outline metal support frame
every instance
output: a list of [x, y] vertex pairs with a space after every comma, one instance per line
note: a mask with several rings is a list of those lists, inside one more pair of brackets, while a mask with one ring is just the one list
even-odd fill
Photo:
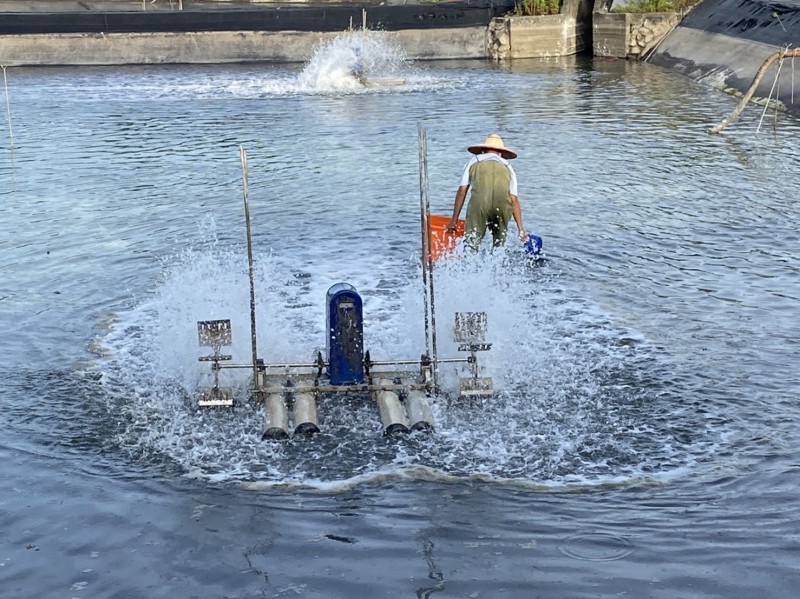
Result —
[[427, 137], [424, 129], [419, 124], [420, 216], [422, 235], [422, 270], [424, 301], [425, 351], [418, 360], [373, 361], [368, 350], [364, 355], [364, 371], [367, 383], [332, 385], [324, 374], [328, 365], [319, 351], [313, 363], [269, 364], [258, 358], [253, 254], [249, 202], [247, 153], [240, 145], [240, 154], [247, 242], [248, 274], [250, 289], [250, 313], [252, 362], [248, 364], [231, 364], [232, 356], [222, 353], [222, 348], [232, 345], [231, 320], [210, 320], [197, 322], [199, 345], [213, 348], [213, 354], [199, 357], [199, 361], [211, 362], [213, 385], [199, 389], [198, 405], [203, 406], [232, 406], [234, 402], [232, 388], [220, 386], [220, 372], [224, 369], [253, 369], [253, 395], [267, 407], [267, 399], [271, 397], [284, 397], [290, 394], [310, 393], [316, 396], [323, 393], [362, 394], [388, 392], [408, 394], [424, 392], [425, 396], [439, 394], [439, 365], [447, 363], [469, 364], [471, 377], [460, 378], [461, 396], [492, 395], [492, 378], [479, 376], [477, 352], [490, 350], [491, 345], [484, 340], [487, 327], [486, 314], [482, 312], [456, 313], [454, 335], [459, 351], [468, 353], [468, 357], [439, 359], [437, 344], [433, 265], [429, 222], [430, 206], [428, 190]]

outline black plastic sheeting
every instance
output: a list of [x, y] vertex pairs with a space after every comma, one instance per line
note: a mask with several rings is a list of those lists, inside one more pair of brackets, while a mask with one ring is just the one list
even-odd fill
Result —
[[800, 47], [800, 2], [788, 1], [750, 0], [718, 0], [714, 2], [703, 2], [692, 10], [681, 22], [681, 26], [777, 46]]
[[[699, 36], [683, 48], [680, 43], [670, 46], [670, 36], [649, 60], [654, 64], [675, 70], [697, 80], [712, 74], [725, 74], [724, 85], [746, 93], [762, 63], [770, 54], [769, 46], [776, 52], [785, 47], [794, 48], [800, 47], [800, 0], [705, 0], [685, 16], [678, 29], [690, 29], [709, 34], [706, 38]], [[796, 81], [792, 78], [784, 78], [781, 98], [788, 113], [800, 117], [800, 102], [793, 100], [800, 97], [800, 80]], [[741, 65], [742, 54], [730, 55], [721, 49], [726, 45], [715, 43], [721, 39], [714, 36], [718, 35], [742, 42], [740, 46], [745, 53], [750, 43], [755, 56], [764, 56]], [[755, 93], [756, 97], [765, 98], [771, 96], [776, 75], [775, 68], [763, 78]], [[787, 102], [786, 85], [790, 86], [791, 101]]]
[[363, 7], [367, 9], [367, 25], [368, 29], [392, 31], [408, 29], [453, 28], [476, 26], [486, 26], [493, 17], [504, 15], [514, 8], [514, 0], [450, 2], [439, 4], [385, 5], [375, 6], [275, 7], [171, 11], [22, 13], [0, 13], [0, 35], [29, 34], [99, 33], [188, 32], [217, 31], [269, 31], [333, 32], [346, 30], [350, 26], [361, 28]]

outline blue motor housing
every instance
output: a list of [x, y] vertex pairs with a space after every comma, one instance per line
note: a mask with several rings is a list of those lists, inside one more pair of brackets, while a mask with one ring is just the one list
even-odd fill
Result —
[[327, 314], [326, 318], [327, 328], [326, 344], [328, 368], [328, 376], [332, 385], [360, 384], [364, 382], [363, 327], [362, 299], [353, 286], [346, 283], [337, 283], [328, 290], [326, 298]]

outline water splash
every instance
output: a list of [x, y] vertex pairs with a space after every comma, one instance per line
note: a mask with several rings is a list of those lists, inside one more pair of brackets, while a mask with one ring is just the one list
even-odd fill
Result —
[[[120, 319], [103, 341], [111, 358], [100, 366], [110, 410], [122, 423], [116, 443], [137, 458], [176, 464], [189, 475], [209, 479], [275, 485], [299, 484], [326, 487], [389, 476], [478, 477], [541, 486], [621, 484], [674, 476], [715, 450], [704, 431], [691, 432], [692, 418], [675, 417], [671, 377], [657, 352], [640, 337], [619, 329], [559, 273], [548, 268], [533, 270], [520, 261], [517, 248], [449, 261], [436, 269], [437, 326], [440, 358], [458, 355], [451, 334], [454, 311], [486, 311], [493, 351], [482, 357], [485, 373], [494, 377], [497, 395], [490, 399], [468, 402], [454, 400], [459, 368], [443, 369], [443, 384], [449, 392], [432, 404], [437, 425], [433, 435], [414, 434], [403, 438], [384, 438], [376, 406], [369, 400], [331, 397], [320, 400], [321, 435], [278, 443], [259, 441], [263, 425], [263, 409], [246, 402], [247, 371], [226, 371], [223, 383], [235, 387], [240, 404], [232, 411], [200, 411], [193, 395], [208, 374], [197, 360], [196, 320], [232, 318], [234, 362], [246, 363], [250, 360], [249, 297], [245, 255], [212, 241], [170, 261], [154, 294]], [[287, 257], [260, 255], [256, 275], [260, 353], [270, 361], [309, 361], [324, 345], [324, 294], [330, 283], [330, 263], [315, 264], [312, 271], [297, 272]], [[383, 294], [378, 286], [368, 286], [372, 266], [364, 264], [354, 283], [364, 297], [367, 346], [375, 359], [419, 356], [424, 346], [422, 286], [416, 264], [408, 264], [394, 294]]]
[[331, 40], [318, 46], [310, 60], [298, 77], [298, 85], [303, 90], [320, 92], [343, 91], [362, 91], [367, 89], [363, 83], [364, 78], [377, 79], [392, 79], [405, 84], [405, 77], [409, 75], [405, 53], [400, 47], [391, 43], [385, 33], [367, 30], [347, 31]]

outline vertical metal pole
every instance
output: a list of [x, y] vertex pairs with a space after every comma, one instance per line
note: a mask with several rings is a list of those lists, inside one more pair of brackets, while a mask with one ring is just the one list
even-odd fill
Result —
[[431, 241], [429, 224], [430, 208], [428, 186], [427, 157], [427, 138], [425, 130], [418, 124], [420, 164], [420, 194], [422, 233], [423, 267], [423, 282], [425, 289], [425, 313], [426, 347], [429, 347], [429, 355], [432, 361], [432, 380], [434, 392], [438, 392], [438, 355], [436, 337], [435, 306], [433, 271], [433, 262], [431, 250]]
[[420, 208], [421, 230], [422, 262], [423, 295], [424, 303], [424, 321], [425, 343], [426, 354], [431, 358], [429, 315], [428, 286], [428, 257], [430, 250], [428, 235], [428, 221], [425, 211], [425, 203], [427, 168], [426, 159], [426, 134], [420, 123], [418, 126], [418, 140], [419, 162], [420, 186]]
[[[430, 306], [431, 322], [431, 333], [432, 363], [433, 367], [432, 372], [432, 378], [434, 393], [438, 395], [438, 367], [439, 369], [436, 329], [435, 304], [433, 257], [430, 250], [431, 246], [431, 235], [430, 228], [426, 226], [426, 231], [427, 245], [429, 250], [427, 256]], [[427, 158], [426, 160], [425, 195], [425, 210], [426, 220], [429, 220], [430, 212], [430, 207], [428, 189], [427, 166]]]
[[245, 213], [247, 245], [248, 264], [249, 270], [250, 300], [251, 340], [253, 368], [253, 383], [254, 391], [258, 390], [257, 340], [256, 331], [255, 295], [254, 286], [254, 275], [249, 205], [248, 174], [247, 157], [246, 150], [240, 144], [240, 155], [242, 172], [244, 205]]

